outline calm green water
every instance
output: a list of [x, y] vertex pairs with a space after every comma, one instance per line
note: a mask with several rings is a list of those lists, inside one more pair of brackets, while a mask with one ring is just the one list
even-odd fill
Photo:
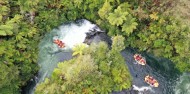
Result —
[[180, 76], [179, 81], [177, 81], [176, 87], [174, 91], [175, 91], [175, 94], [190, 94], [190, 73], [182, 73], [184, 74]]

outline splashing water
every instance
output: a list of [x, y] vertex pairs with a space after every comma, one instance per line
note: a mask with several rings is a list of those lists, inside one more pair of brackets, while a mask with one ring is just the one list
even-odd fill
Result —
[[176, 85], [175, 90], [175, 94], [190, 94], [190, 73], [184, 73], [180, 76], [179, 80]]
[[59, 27], [60, 32], [57, 32], [57, 36], [54, 37], [54, 39], [58, 39], [57, 38], [63, 41], [66, 45], [66, 47], [64, 48], [62, 48], [67, 50], [72, 48], [76, 45], [84, 42], [85, 39], [87, 35], [85, 35], [90, 33], [90, 32], [92, 33], [94, 31], [102, 32], [95, 24], [91, 24], [89, 21], [85, 20], [81, 20], [77, 22], [79, 23], [78, 24], [74, 24], [74, 23], [67, 25], [63, 25]]
[[145, 86], [139, 87], [135, 85], [132, 86], [134, 91], [135, 90], [136, 90], [140, 93], [138, 94], [143, 94], [143, 92], [146, 92], [148, 90], [152, 92], [153, 93], [155, 93], [150, 86]]
[[[87, 33], [96, 32], [94, 31], [99, 32], [101, 31], [96, 25], [89, 22], [89, 21], [82, 19], [84, 20], [80, 20], [75, 23], [64, 24], [57, 29], [55, 29], [49, 34], [47, 34], [40, 44], [39, 46], [40, 50], [39, 59], [39, 64], [41, 68], [39, 72], [40, 77], [39, 78], [39, 82], [42, 82], [46, 77], [50, 77], [50, 76], [60, 59], [56, 58], [58, 57], [56, 53], [63, 52], [70, 52], [72, 48], [76, 45], [83, 43], [87, 35]], [[64, 48], [60, 48], [55, 44], [53, 42], [54, 39], [58, 39], [64, 42], [65, 43], [65, 47]]]

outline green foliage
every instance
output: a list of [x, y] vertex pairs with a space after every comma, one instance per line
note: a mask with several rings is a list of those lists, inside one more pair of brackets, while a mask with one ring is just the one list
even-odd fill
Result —
[[0, 79], [0, 90], [1, 94], [12, 94], [18, 92], [17, 90], [19, 87], [17, 85], [19, 81], [18, 77], [19, 73], [18, 68], [15, 66], [8, 66], [7, 67], [6, 62], [5, 62], [1, 64], [0, 69], [1, 69], [0, 72], [0, 76], [1, 74]]
[[22, 17], [21, 15], [15, 15], [13, 19], [12, 17], [12, 19], [5, 22], [5, 24], [0, 25], [0, 36], [4, 36], [13, 35], [13, 32], [18, 32], [18, 25], [19, 21], [23, 18]]
[[0, 1], [0, 3], [4, 7], [1, 7], [0, 12], [1, 10], [0, 17], [0, 54], [1, 58], [0, 61], [1, 65], [0, 72], [0, 79], [1, 77], [0, 84], [0, 93], [3, 94], [18, 94], [20, 91], [20, 87], [24, 86], [29, 79], [34, 76], [38, 69], [38, 67], [36, 63], [37, 57], [37, 46], [39, 39], [39, 34], [37, 34], [37, 29], [35, 25], [31, 25], [25, 16], [26, 15], [19, 14], [17, 10], [18, 7], [14, 7], [14, 6], [18, 6], [15, 1], [5, 0], [4, 1]]
[[[106, 26], [107, 24], [106, 29], [110, 29], [108, 30], [109, 35], [114, 36], [118, 34], [124, 35], [125, 36], [129, 36], [136, 28], [138, 24], [137, 24], [136, 20], [132, 15], [132, 10], [130, 8], [131, 6], [127, 3], [129, 2], [126, 2], [122, 3], [117, 6], [117, 9], [114, 9], [113, 13], [112, 10], [114, 6], [115, 5], [110, 5], [110, 2], [106, 1], [103, 6], [98, 12], [99, 15], [102, 20], [98, 20], [98, 22], [96, 22], [102, 26], [105, 26], [106, 23]], [[121, 28], [122, 28], [122, 30], [118, 29]], [[123, 31], [125, 32], [120, 32]]]
[[[20, 4], [20, 8], [22, 12], [28, 11], [32, 11], [36, 10], [36, 8], [38, 4], [40, 1], [41, 0], [32, 0], [34, 1], [27, 0], [29, 1], [22, 0], [18, 0], [17, 2], [19, 6]], [[43, 2], [45, 1], [43, 0], [42, 0]]]
[[118, 8], [114, 10], [114, 13], [110, 13], [108, 19], [108, 20], [112, 26], [113, 25], [119, 26], [119, 25], [123, 24], [123, 23], [126, 19], [127, 14], [128, 16], [128, 12], [127, 11], [123, 12], [121, 8], [122, 7], [118, 7]]
[[[189, 61], [190, 55], [189, 56], [190, 51], [189, 44], [190, 46], [189, 37], [190, 39], [189, 34], [190, 34], [188, 26], [185, 25], [177, 19], [171, 15], [166, 15], [161, 13], [169, 6], [166, 5], [168, 5], [167, 1], [148, 0], [145, 4], [143, 0], [136, 1], [138, 0], [128, 0], [128, 2], [124, 1], [123, 1], [118, 4], [115, 3], [114, 5], [106, 0], [101, 10], [100, 8], [98, 14], [99, 12], [100, 19], [96, 20], [97, 24], [98, 24], [107, 30], [109, 35], [113, 36], [118, 35], [122, 35], [126, 37], [125, 42], [126, 46], [128, 46], [140, 49], [142, 51], [146, 51], [152, 53], [157, 56], [167, 58], [171, 60], [175, 63], [176, 63], [176, 67], [182, 72], [183, 71], [189, 71], [189, 65], [190, 65]], [[180, 64], [184, 66], [180, 68]], [[109, 13], [109, 15], [106, 14]], [[107, 13], [105, 14], [102, 13]]]
[[[181, 23], [175, 19], [171, 17], [167, 17], [159, 16], [158, 21], [151, 21], [149, 24], [149, 26], [145, 26], [141, 25], [142, 31], [138, 32], [138, 34], [134, 36], [132, 40], [126, 40], [129, 42], [126, 42], [132, 46], [132, 47], [136, 47], [140, 49], [141, 50], [145, 50], [151, 53], [154, 53], [154, 55], [159, 56], [163, 56], [163, 57], [171, 59], [173, 62], [177, 63], [183, 62], [186, 67], [181, 68], [181, 67], [177, 65], [176, 67], [180, 70], [187, 71], [189, 70], [189, 48], [189, 39], [188, 41], [189, 28]], [[134, 42], [131, 42], [132, 41]]]
[[[120, 36], [116, 36], [113, 40], [114, 43], [119, 43], [117, 44], [112, 45], [112, 50], [109, 50], [107, 45], [103, 42], [101, 42], [97, 45], [98, 44], [93, 44], [84, 50], [83, 49], [83, 54], [79, 55], [72, 59], [68, 61], [62, 62], [58, 64], [58, 68], [54, 69], [54, 71], [52, 75], [52, 78], [48, 79], [47, 79], [42, 83], [38, 85], [36, 90], [35, 92], [36, 94], [40, 94], [45, 92], [48, 94], [61, 94], [63, 93], [68, 94], [72, 93], [83, 94], [97, 94], [95, 93], [107, 94], [110, 92], [114, 91], [118, 91], [129, 88], [131, 85], [131, 77], [125, 64], [125, 59], [121, 56], [120, 51], [125, 47], [121, 47], [125, 45], [122, 41], [125, 39], [124, 38]], [[113, 50], [116, 49], [119, 48], [119, 50]], [[53, 89], [55, 88], [53, 87], [59, 87], [57, 88]]]
[[109, 13], [110, 13], [112, 9], [112, 5], [111, 7], [110, 2], [106, 1], [103, 6], [98, 12], [99, 15], [101, 19], [103, 19], [107, 18]]
[[2, 16], [7, 15], [10, 11], [10, 7], [9, 9], [10, 5], [7, 3], [9, 3], [8, 0], [2, 0], [4, 1], [0, 1], [1, 5], [0, 10], [1, 15], [0, 13], [1, 17], [0, 21], [2, 21]]
[[8, 0], [6, 0], [2, 2], [1, 1], [2, 5], [0, 8], [0, 36], [6, 36], [13, 35], [14, 30], [16, 32], [18, 29], [18, 24], [22, 18], [22, 16], [20, 15], [14, 15], [14, 17], [10, 18], [12, 17], [8, 17], [9, 13], [11, 12], [9, 2], [8, 4]]
[[117, 51], [119, 52], [125, 48], [124, 43], [124, 38], [121, 36], [117, 36], [113, 38], [112, 50]]
[[134, 31], [132, 30], [136, 29], [137, 25], [138, 25], [136, 21], [135, 23], [135, 18], [134, 18], [130, 15], [128, 15], [127, 18], [126, 22], [124, 23], [122, 27], [122, 31], [125, 31], [127, 35], [129, 35]]
[[89, 45], [83, 44], [78, 44], [80, 45], [76, 45], [73, 49], [72, 48], [73, 52], [72, 56], [79, 55], [77, 54], [82, 55], [83, 50]]
[[[7, 65], [6, 69], [12, 69], [16, 67], [18, 70], [19, 75], [14, 75], [16, 79], [20, 79], [14, 81], [16, 82], [10, 81], [10, 83], [15, 85], [9, 88], [6, 84], [1, 84], [3, 88], [1, 88], [0, 93], [4, 94], [3, 92], [7, 91], [7, 94], [12, 94], [10, 92], [19, 93], [19, 87], [26, 85], [26, 82], [36, 73], [38, 69], [37, 60], [38, 44], [40, 40], [46, 32], [50, 31], [54, 28], [62, 23], [84, 17], [90, 19], [97, 19], [97, 12], [99, 8], [103, 5], [104, 1], [100, 0], [89, 0], [84, 2], [83, 0], [54, 0], [50, 1], [46, 0], [32, 0], [34, 1], [24, 0], [13, 1], [9, 0], [1, 0], [0, 3], [0, 54], [1, 58], [0, 62], [5, 62]], [[0, 70], [5, 71], [5, 66], [2, 66]], [[12, 71], [6, 71], [11, 75]], [[6, 79], [2, 79], [5, 81], [6, 83]], [[6, 90], [10, 90], [9, 92]]]
[[[80, 58], [82, 61], [86, 54], [98, 67], [97, 71], [93, 72], [94, 76], [89, 74], [84, 78], [80, 79], [90, 79], [83, 82], [77, 83], [77, 87], [85, 87], [66, 92], [71, 93], [77, 91], [85, 93], [100, 92], [104, 94], [112, 90], [121, 90], [121, 88], [128, 88], [130, 84], [130, 78], [126, 80], [128, 82], [120, 83], [126, 79], [116, 74], [129, 75], [123, 64], [121, 67], [118, 62], [121, 62], [121, 66], [123, 63], [122, 58], [119, 53], [125, 46], [137, 48], [142, 51], [146, 51], [152, 53], [157, 56], [161, 56], [172, 60], [180, 71], [190, 71], [190, 40], [189, 42], [190, 34], [189, 27], [171, 15], [166, 15], [161, 12], [168, 8], [170, 2], [163, 0], [147, 0], [144, 4], [144, 0], [68, 0], [0, 0], [0, 58], [1, 67], [0, 70], [1, 74], [0, 93], [3, 94], [19, 93], [19, 88], [25, 85], [28, 80], [36, 73], [38, 69], [37, 60], [38, 44], [41, 38], [48, 32], [62, 23], [78, 19], [85, 18], [93, 22], [95, 22], [111, 36], [122, 35], [126, 39], [118, 38], [121, 39], [118, 43], [113, 43], [111, 52], [104, 43], [100, 43], [98, 46], [96, 45], [90, 47], [84, 51], [81, 49], [76, 50], [76, 56], [77, 57], [69, 62], [77, 62], [76, 58]], [[41, 91], [44, 87], [51, 94], [55, 92], [59, 94], [61, 89], [63, 91], [72, 89], [67, 89], [68, 86], [61, 85], [66, 81], [59, 80], [60, 83], [54, 83], [54, 80], [51, 79], [39, 85]], [[58, 79], [54, 75], [52, 79]], [[93, 81], [98, 83], [94, 85]], [[115, 67], [120, 67], [120, 69], [114, 68]], [[125, 44], [123, 46], [123, 39]], [[113, 84], [116, 86], [113, 88]], [[46, 91], [42, 92], [46, 94]]]
[[[46, 91], [41, 91], [41, 93], [34, 93], [37, 94], [61, 94], [63, 93], [59, 92], [59, 89], [61, 89], [60, 85], [56, 84], [57, 83], [51, 84], [50, 80], [46, 78], [44, 82], [44, 83], [39, 84], [39, 88], [35, 89], [38, 90], [43, 90], [43, 88], [46, 88]], [[47, 86], [48, 84], [48, 88]]]

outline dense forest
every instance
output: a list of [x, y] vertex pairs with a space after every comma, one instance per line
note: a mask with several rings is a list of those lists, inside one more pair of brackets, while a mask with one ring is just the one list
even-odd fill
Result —
[[[179, 3], [177, 0], [0, 0], [0, 75], [0, 94], [21, 94], [21, 88], [38, 72], [39, 68], [37, 60], [38, 58], [38, 44], [45, 34], [55, 28], [60, 24], [79, 19], [87, 19], [98, 25], [110, 36], [113, 37], [112, 49], [108, 49], [107, 44], [103, 43], [103, 42], [89, 47], [86, 51], [82, 50], [83, 46], [74, 49], [74, 59], [60, 63], [52, 75], [52, 79], [46, 79], [45, 82], [39, 85], [36, 90], [36, 94], [42, 94], [44, 88], [50, 91], [48, 94], [61, 94], [64, 92], [70, 94], [77, 91], [77, 92], [89, 94], [90, 93], [95, 92], [104, 94], [113, 91], [117, 91], [131, 87], [131, 78], [127, 68], [123, 66], [124, 64], [124, 60], [120, 54], [120, 51], [127, 47], [132, 47], [144, 52], [151, 53], [158, 57], [163, 57], [172, 61], [180, 72], [190, 71], [190, 35], [189, 22], [182, 20], [189, 17], [188, 14], [183, 17], [177, 14], [174, 7]], [[67, 67], [73, 67], [74, 71], [76, 75], [72, 75], [60, 72], [68, 71]], [[86, 74], [81, 79], [79, 72], [82, 69]], [[65, 80], [62, 74], [65, 74], [69, 79]], [[110, 78], [113, 78], [115, 82], [111, 82]], [[109, 61], [114, 61], [113, 63], [109, 65]], [[90, 83], [93, 81], [98, 83]], [[104, 56], [105, 52], [108, 55]], [[99, 72], [103, 73], [100, 76]], [[72, 79], [77, 77], [79, 79]], [[48, 89], [44, 87], [49, 86]], [[79, 60], [81, 62], [75, 62]], [[119, 58], [112, 58], [117, 57]]]

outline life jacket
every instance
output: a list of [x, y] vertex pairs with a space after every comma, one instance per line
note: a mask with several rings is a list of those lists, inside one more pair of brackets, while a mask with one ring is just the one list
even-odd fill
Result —
[[134, 58], [138, 61], [143, 58], [142, 57], [140, 54], [136, 54], [135, 53]]
[[65, 46], [65, 42], [64, 44], [61, 40], [55, 39], [53, 42], [59, 46], [60, 48], [64, 48]]
[[141, 59], [142, 58], [139, 54], [135, 54], [134, 57], [137, 61]]
[[142, 58], [138, 61], [141, 62], [142, 64], [146, 64], [146, 62], [144, 58]]

